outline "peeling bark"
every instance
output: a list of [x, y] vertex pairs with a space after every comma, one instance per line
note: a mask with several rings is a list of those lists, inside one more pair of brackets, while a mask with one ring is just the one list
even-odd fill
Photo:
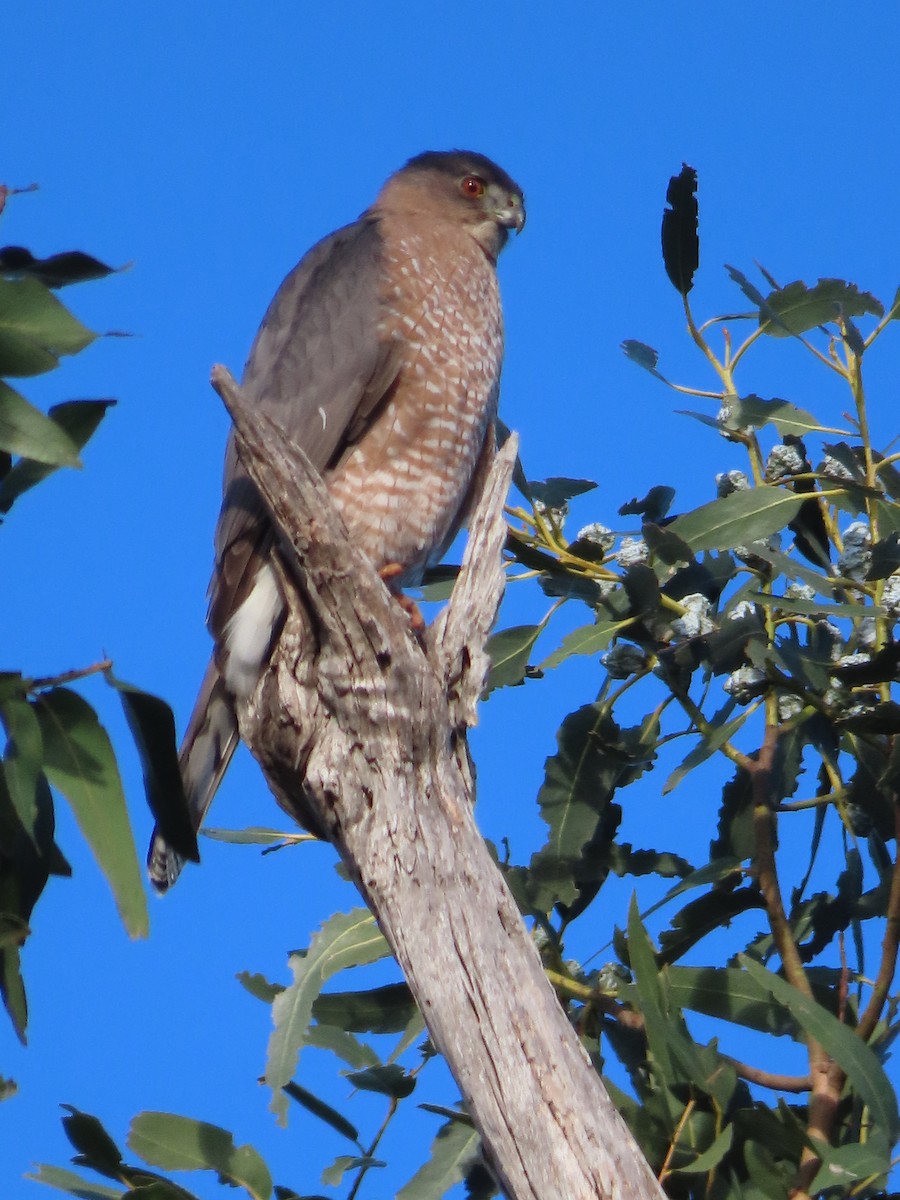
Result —
[[598, 1078], [544, 974], [537, 951], [473, 820], [474, 780], [466, 742], [489, 663], [483, 649], [503, 592], [504, 502], [515, 460], [514, 438], [499, 452], [471, 524], [467, 553], [450, 602], [420, 642], [368, 560], [349, 543], [322, 481], [302, 453], [248, 406], [227, 371], [216, 367], [212, 377], [239, 431], [241, 455], [282, 533], [282, 583], [289, 606], [285, 626], [257, 692], [239, 713], [241, 735], [258, 760], [279, 803], [290, 815], [332, 841], [382, 929], [420, 1006], [433, 1042], [448, 1062], [481, 1137], [489, 1163], [509, 1200], [642, 1200], [664, 1194]]

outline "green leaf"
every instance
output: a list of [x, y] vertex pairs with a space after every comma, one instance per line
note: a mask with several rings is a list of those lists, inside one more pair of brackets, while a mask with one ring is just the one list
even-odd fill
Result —
[[9, 279], [0, 277], [0, 375], [32, 375], [53, 369], [62, 355], [78, 353], [97, 337], [69, 312], [43, 283], [34, 278]]
[[389, 1096], [394, 1099], [404, 1099], [412, 1093], [416, 1085], [416, 1079], [396, 1063], [381, 1064], [358, 1071], [345, 1072], [347, 1078], [356, 1087], [362, 1090]]
[[417, 1013], [417, 1006], [405, 982], [367, 990], [325, 993], [318, 996], [313, 1005], [313, 1015], [320, 1023], [335, 1026], [351, 1032], [386, 1033], [401, 1033]]
[[236, 1146], [231, 1133], [217, 1126], [169, 1113], [157, 1112], [143, 1112], [133, 1119], [128, 1138], [129, 1148], [150, 1164], [168, 1170], [213, 1170], [224, 1181], [243, 1188], [254, 1200], [268, 1200], [272, 1192], [271, 1176], [265, 1163], [256, 1150], [249, 1145]]
[[751, 707], [744, 708], [737, 716], [729, 722], [724, 721], [722, 714], [726, 715], [732, 711], [732, 706], [727, 704], [716, 715], [711, 723], [711, 733], [707, 736], [701, 735], [698, 743], [671, 773], [663, 785], [662, 794], [669, 794], [693, 770], [712, 756], [738, 732], [753, 711]]
[[55, 688], [40, 695], [34, 706], [44, 739], [44, 769], [51, 783], [69, 800], [79, 825], [113, 891], [118, 909], [129, 934], [134, 937], [147, 936], [148, 916], [140, 869], [114, 753], [107, 734], [90, 705], [75, 692], [64, 688]]
[[372, 1168], [382, 1168], [386, 1166], [385, 1162], [370, 1156], [338, 1156], [332, 1165], [323, 1171], [321, 1177], [324, 1185], [337, 1188], [341, 1183], [345, 1174], [349, 1171], [354, 1170], [366, 1171]]
[[35, 828], [38, 812], [36, 789], [43, 759], [43, 741], [39, 724], [31, 705], [23, 699], [11, 698], [0, 702], [0, 714], [8, 736], [8, 742], [4, 756], [3, 771], [10, 799], [23, 828], [31, 840], [36, 843]]
[[671, 1000], [680, 1008], [697, 1012], [771, 1035], [795, 1035], [795, 1026], [780, 1007], [774, 1003], [770, 992], [741, 969], [728, 967], [690, 967], [673, 965], [666, 968]]
[[628, 359], [649, 372], [662, 382], [667, 382], [663, 376], [656, 370], [659, 358], [658, 352], [652, 347], [639, 341], [631, 339], [626, 339], [619, 346]]
[[566, 635], [558, 648], [539, 665], [539, 670], [548, 670], [554, 668], [573, 655], [590, 656], [598, 654], [605, 650], [617, 633], [632, 623], [630, 619], [622, 621], [600, 621], [580, 627]]
[[371, 1048], [346, 1030], [333, 1025], [315, 1023], [308, 1027], [306, 1038], [306, 1045], [320, 1049], [328, 1050], [335, 1054], [350, 1067], [359, 1070], [381, 1065], [379, 1057]]
[[25, 275], [38, 279], [48, 287], [55, 288], [102, 278], [114, 273], [116, 269], [107, 266], [98, 260], [80, 251], [61, 252], [38, 260], [25, 248], [13, 246], [0, 248], [0, 275]]
[[284, 985], [268, 981], [259, 973], [252, 973], [244, 971], [236, 973], [236, 979], [252, 996], [270, 1005], [272, 1004], [276, 996], [285, 990]]
[[542, 481], [529, 481], [528, 487], [531, 500], [544, 506], [549, 509], [558, 509], [563, 507], [570, 499], [596, 489], [597, 483], [591, 480], [562, 477], [550, 477]]
[[330, 1126], [347, 1139], [359, 1146], [359, 1134], [355, 1126], [339, 1112], [307, 1090], [291, 1080], [284, 1089], [287, 1094], [309, 1112]]
[[835, 322], [839, 315], [854, 317], [865, 315], [883, 316], [883, 305], [871, 294], [859, 291], [855, 284], [836, 279], [821, 279], [811, 289], [801, 281], [796, 281], [770, 293], [765, 302], [767, 307], [778, 319], [774, 320], [760, 312], [760, 327], [768, 336], [783, 337], [804, 333], [818, 326]]
[[141, 762], [147, 802], [162, 836], [181, 857], [194, 862], [199, 861], [196, 832], [182, 780], [178, 757], [174, 717], [171, 708], [164, 700], [116, 678], [110, 670], [104, 675], [108, 684], [118, 692]]
[[486, 645], [486, 650], [491, 663], [483, 695], [485, 699], [495, 688], [519, 685], [524, 680], [530, 653], [544, 626], [540, 624], [511, 627], [491, 635]]
[[121, 1200], [127, 1193], [120, 1187], [113, 1187], [88, 1181], [71, 1171], [46, 1164], [39, 1164], [36, 1173], [25, 1174], [25, 1178], [46, 1184], [81, 1200]]
[[803, 497], [777, 487], [763, 485], [751, 489], [735, 492], [704, 505], [675, 519], [669, 528], [685, 541], [694, 551], [715, 549], [723, 550], [765, 539], [788, 524], [796, 515], [804, 501]]
[[778, 1002], [786, 1007], [808, 1035], [818, 1041], [845, 1073], [850, 1083], [870, 1110], [872, 1117], [893, 1142], [900, 1134], [900, 1116], [894, 1091], [876, 1055], [854, 1032], [821, 1006], [747, 956], [742, 954], [739, 961], [753, 979], [768, 990]]
[[[115, 400], [73, 400], [52, 406], [48, 412], [49, 419], [66, 434], [77, 451], [81, 450], [96, 430], [108, 409], [115, 404]], [[42, 481], [57, 469], [55, 465], [35, 461], [30, 458], [23, 458], [15, 463], [0, 483], [0, 512], [8, 512], [14, 503], [22, 494]]]
[[753, 394], [737, 399], [732, 408], [732, 419], [738, 427], [752, 426], [759, 429], [770, 422], [782, 436], [789, 435], [802, 436], [810, 432], [824, 432], [846, 436], [850, 436], [846, 431], [821, 425], [813, 415], [785, 400], [778, 398], [766, 400]]
[[837, 1195], [853, 1195], [852, 1184], [859, 1180], [886, 1176], [892, 1167], [890, 1152], [876, 1144], [879, 1139], [873, 1139], [867, 1144], [850, 1144], [837, 1147], [824, 1147], [816, 1143], [823, 1163], [808, 1191], [812, 1196], [838, 1188]]
[[273, 1007], [274, 1030], [269, 1042], [265, 1078], [274, 1093], [271, 1107], [283, 1124], [286, 1119], [286, 1103], [282, 1090], [294, 1074], [299, 1053], [305, 1043], [315, 1001], [327, 979], [344, 969], [377, 961], [389, 954], [388, 945], [368, 910], [357, 909], [331, 917], [318, 931], [305, 955], [292, 954], [289, 961], [294, 976], [294, 982], [274, 1000]]
[[232, 844], [274, 846], [284, 844], [290, 844], [318, 839], [308, 834], [300, 834], [263, 827], [249, 827], [239, 830], [205, 827], [200, 832], [209, 839]]
[[697, 1156], [693, 1161], [686, 1165], [673, 1167], [675, 1171], [685, 1174], [700, 1173], [707, 1173], [717, 1167], [730, 1149], [733, 1141], [733, 1125], [727, 1125], [723, 1131], [706, 1150]]
[[469, 1125], [457, 1120], [451, 1120], [441, 1128], [432, 1144], [430, 1158], [397, 1194], [396, 1200], [439, 1200], [456, 1184], [463, 1180], [469, 1170], [481, 1157], [481, 1144], [479, 1134]]
[[76, 444], [58, 424], [32, 405], [6, 384], [0, 381], [0, 450], [53, 466], [81, 466]]
[[118, 1179], [122, 1168], [122, 1155], [117, 1145], [107, 1132], [98, 1118], [68, 1105], [62, 1105], [69, 1115], [63, 1118], [62, 1123], [67, 1138], [79, 1154], [79, 1163], [88, 1167], [107, 1177]]

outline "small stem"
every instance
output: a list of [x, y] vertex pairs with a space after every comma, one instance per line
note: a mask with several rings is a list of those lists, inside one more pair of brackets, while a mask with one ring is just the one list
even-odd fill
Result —
[[[860, 1017], [856, 1032], [863, 1041], [868, 1041], [878, 1023], [895, 972], [900, 944], [900, 853], [898, 853], [893, 870], [886, 916], [886, 925], [882, 945], [880, 965], [866, 1009]], [[894, 807], [895, 836], [900, 839], [900, 797], [895, 796]]]
[[111, 659], [105, 659], [85, 668], [75, 669], [53, 676], [35, 678], [28, 681], [28, 691], [37, 691], [61, 685], [111, 670], [113, 663]]

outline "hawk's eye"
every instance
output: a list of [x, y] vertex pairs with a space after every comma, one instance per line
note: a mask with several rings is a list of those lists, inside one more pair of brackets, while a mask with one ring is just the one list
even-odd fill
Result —
[[485, 193], [486, 187], [484, 180], [475, 175], [468, 175], [462, 179], [460, 187], [463, 194], [468, 197], [473, 198], [477, 198], [481, 196]]

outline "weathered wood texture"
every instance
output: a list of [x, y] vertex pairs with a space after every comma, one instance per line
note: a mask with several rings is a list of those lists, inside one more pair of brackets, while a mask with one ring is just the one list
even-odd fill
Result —
[[516, 451], [511, 439], [500, 453], [471, 524], [467, 554], [450, 602], [421, 643], [367, 560], [349, 544], [321, 480], [303, 455], [245, 407], [229, 373], [218, 367], [212, 377], [239, 430], [242, 455], [283, 533], [284, 584], [290, 611], [267, 673], [240, 717], [242, 736], [259, 761], [282, 808], [332, 841], [378, 920], [420, 1007], [432, 1038], [450, 1066], [478, 1130], [499, 1183], [510, 1200], [638, 1200], [663, 1193], [608, 1097], [544, 975], [538, 954], [472, 817], [473, 778], [466, 740], [488, 665], [483, 647], [502, 594], [503, 504]]

